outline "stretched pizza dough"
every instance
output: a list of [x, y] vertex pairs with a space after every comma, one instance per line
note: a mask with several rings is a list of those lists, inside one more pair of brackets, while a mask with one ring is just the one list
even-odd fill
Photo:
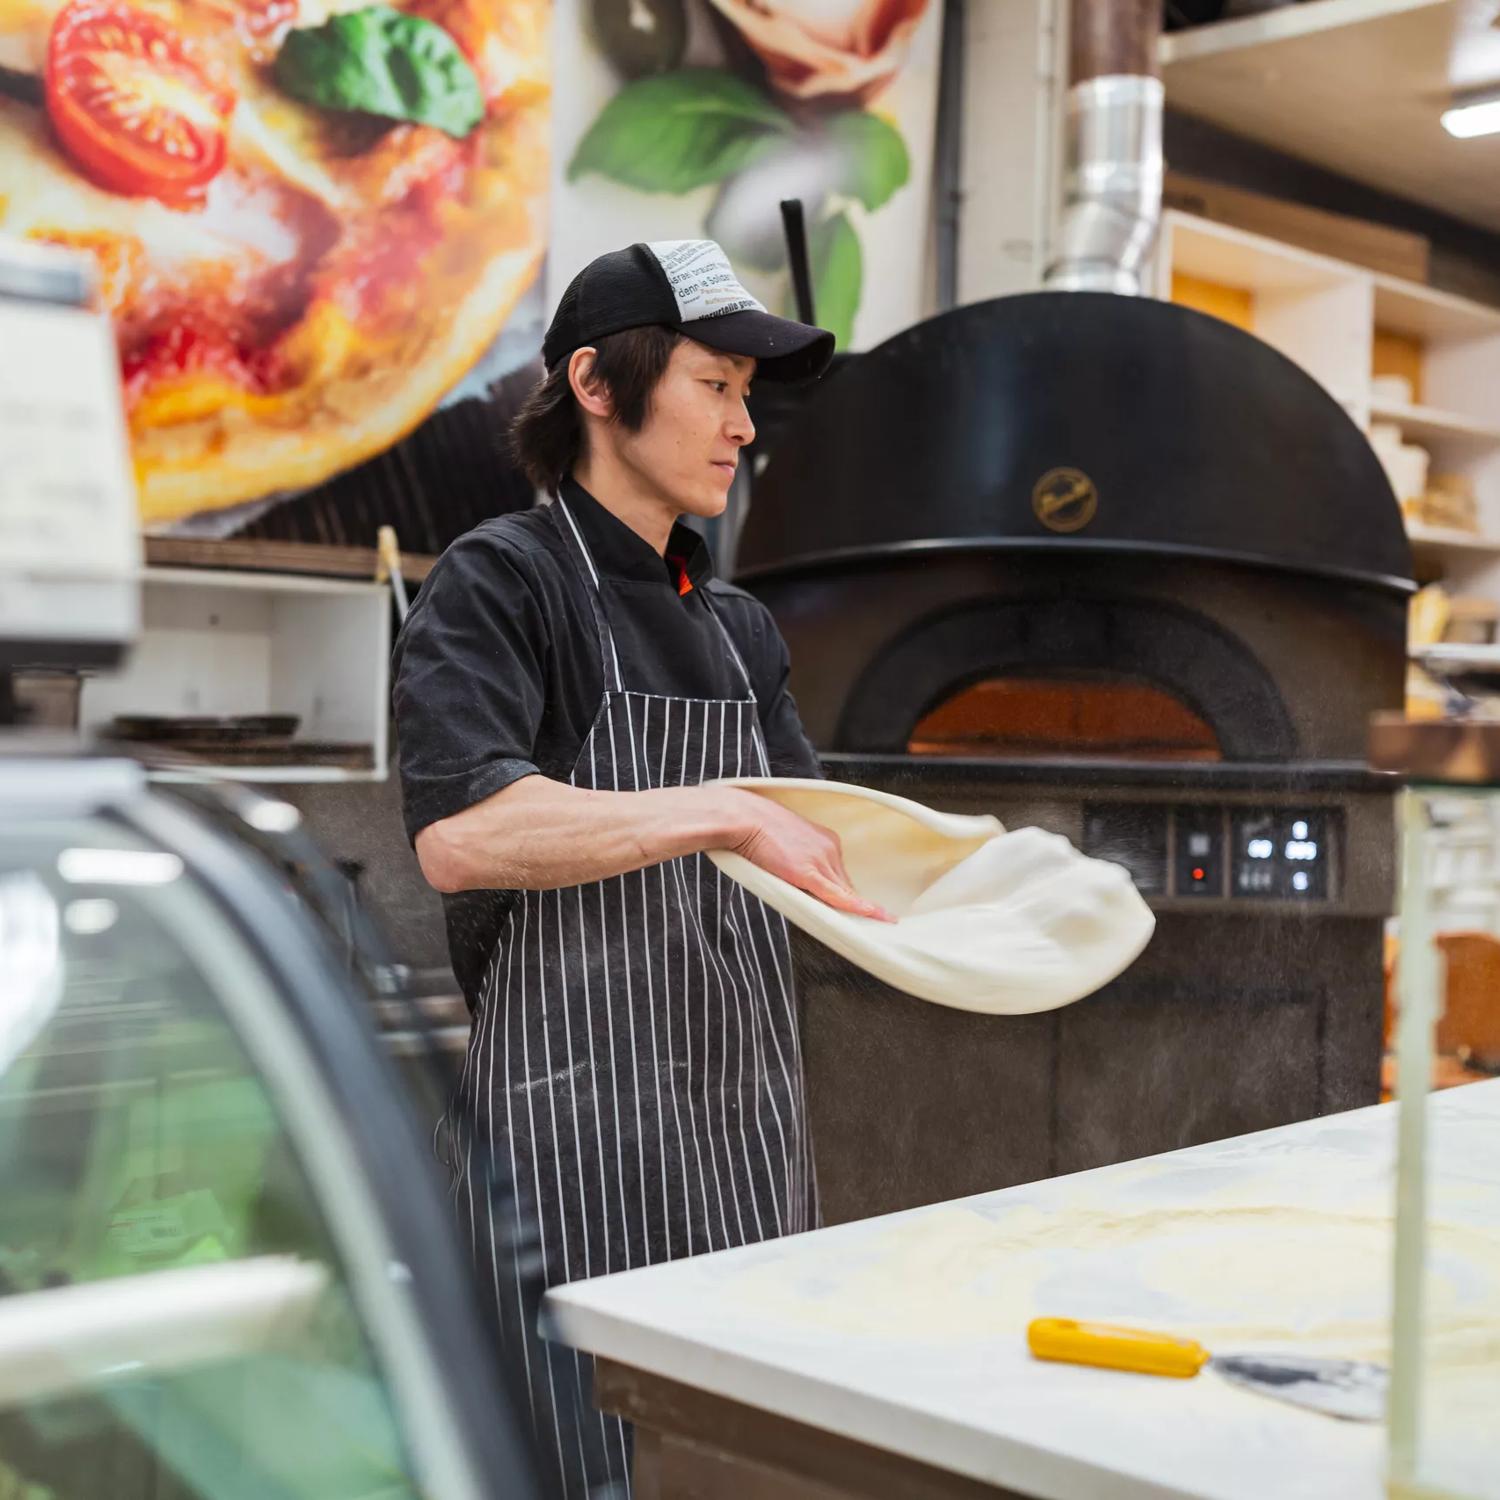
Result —
[[942, 813], [892, 794], [852, 785], [790, 778], [740, 778], [725, 782], [762, 795], [837, 833], [846, 865], [857, 891], [899, 918], [893, 925], [839, 911], [734, 853], [709, 851], [719, 869], [831, 949], [885, 982], [918, 998], [964, 1010], [995, 1014], [1022, 1014], [1058, 1008], [1091, 994], [1128, 967], [1143, 950], [1154, 931], [1154, 918], [1124, 868], [1080, 855], [1066, 839], [1032, 827], [1008, 832], [995, 817]]

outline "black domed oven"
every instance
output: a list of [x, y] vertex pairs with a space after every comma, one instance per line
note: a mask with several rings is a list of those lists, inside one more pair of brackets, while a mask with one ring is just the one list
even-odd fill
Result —
[[1127, 864], [1159, 920], [1144, 958], [1098, 995], [1051, 1015], [989, 1019], [908, 1000], [810, 945], [800, 953], [813, 1116], [829, 1219], [843, 1219], [1108, 1163], [1376, 1101], [1380, 1075], [1383, 923], [1393, 898], [1392, 785], [1362, 764], [1368, 716], [1401, 703], [1411, 559], [1397, 504], [1365, 436], [1330, 394], [1269, 346], [1225, 323], [1156, 301], [1070, 291], [1009, 297], [943, 314], [846, 363], [784, 424], [756, 482], [738, 549], [738, 580], [768, 603], [791, 647], [794, 691], [829, 773], [947, 807], [1055, 829], [1089, 852]]

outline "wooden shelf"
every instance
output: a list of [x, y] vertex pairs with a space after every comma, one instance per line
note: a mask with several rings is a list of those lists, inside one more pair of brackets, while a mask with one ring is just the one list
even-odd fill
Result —
[[1421, 340], [1460, 340], [1500, 334], [1500, 309], [1473, 302], [1438, 290], [1371, 272], [1374, 289], [1374, 320], [1379, 329]]
[[1351, 268], [1345, 263], [1259, 234], [1172, 209], [1162, 216], [1171, 231], [1171, 269], [1207, 280], [1245, 288], [1258, 292], [1304, 292], [1335, 286], [1348, 279]]
[[1500, 81], [1488, 8], [1465, 0], [1307, 0], [1269, 12], [1167, 35], [1159, 44], [1167, 106], [1273, 149], [1485, 228], [1500, 230], [1500, 197], [1493, 189], [1500, 172], [1500, 136], [1459, 141], [1442, 130], [1438, 117], [1456, 92], [1486, 88]]
[[172, 586], [240, 592], [309, 595], [354, 598], [364, 598], [370, 595], [373, 584], [372, 578], [350, 578], [299, 573], [211, 571], [195, 567], [159, 566], [149, 565], [143, 579], [147, 586]]
[[1410, 648], [1409, 657], [1419, 665], [1455, 675], [1466, 670], [1490, 673], [1500, 670], [1500, 645], [1490, 644], [1438, 643], [1433, 645]]
[[1372, 419], [1394, 423], [1401, 427], [1404, 439], [1432, 443], [1460, 443], [1480, 449], [1500, 446], [1500, 428], [1470, 418], [1423, 406], [1384, 402], [1373, 398], [1369, 407]]
[[[314, 576], [374, 579], [377, 573], [377, 553], [371, 548], [246, 539], [211, 539], [146, 536], [145, 541], [146, 562], [153, 566], [213, 568], [306, 574]], [[408, 584], [426, 578], [437, 558], [425, 554], [402, 554], [402, 573]]]
[[1410, 521], [1407, 525], [1408, 540], [1416, 547], [1454, 551], [1500, 554], [1500, 538], [1490, 538], [1452, 529], [1426, 526]]
[[1312, 37], [1349, 26], [1443, 4], [1446, 0], [1305, 0], [1302, 4], [1290, 5], [1260, 14], [1199, 26], [1164, 35], [1159, 42], [1159, 59], [1163, 66], [1188, 59], [1232, 53], [1278, 41]]
[[236, 765], [223, 766], [206, 763], [192, 768], [154, 768], [147, 771], [147, 779], [164, 783], [201, 781], [205, 779], [228, 780], [251, 783], [293, 785], [368, 782], [384, 780], [387, 772], [373, 768], [358, 770], [319, 766], [300, 766], [296, 765], [251, 767]]

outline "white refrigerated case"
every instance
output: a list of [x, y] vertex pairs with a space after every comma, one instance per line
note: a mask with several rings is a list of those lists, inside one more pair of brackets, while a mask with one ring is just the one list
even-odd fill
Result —
[[[371, 1029], [369, 997], [285, 870], [180, 793], [153, 789], [131, 761], [0, 756], [0, 1494], [42, 1500], [372, 1500], [473, 1500], [538, 1494], [513, 1402], [492, 1356], [411, 1098]], [[270, 827], [279, 803], [258, 801], [248, 815]]]

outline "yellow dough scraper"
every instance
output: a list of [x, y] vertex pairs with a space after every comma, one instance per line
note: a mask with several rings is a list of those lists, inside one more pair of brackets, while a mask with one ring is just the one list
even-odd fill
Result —
[[1250, 1353], [1214, 1355], [1194, 1340], [1126, 1327], [1056, 1318], [1041, 1318], [1030, 1323], [1027, 1336], [1031, 1353], [1038, 1359], [1177, 1378], [1192, 1378], [1207, 1366], [1233, 1384], [1250, 1391], [1342, 1419], [1369, 1422], [1383, 1420], [1389, 1372], [1382, 1366], [1367, 1362], [1303, 1355]]

